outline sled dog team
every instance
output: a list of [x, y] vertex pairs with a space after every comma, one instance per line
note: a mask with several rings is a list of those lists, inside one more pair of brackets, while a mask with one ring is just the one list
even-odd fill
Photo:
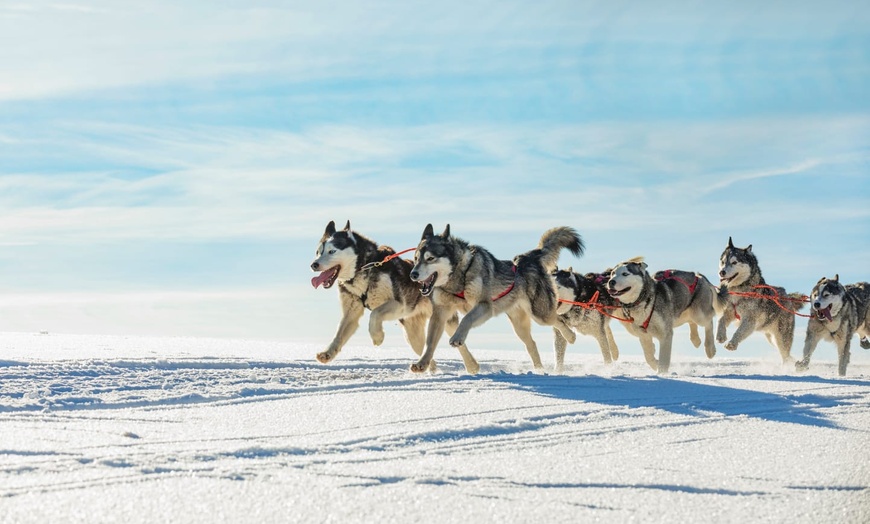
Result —
[[[838, 373], [845, 376], [853, 334], [859, 334], [861, 347], [870, 349], [870, 283], [840, 284], [839, 277], [819, 279], [808, 298], [766, 283], [751, 245], [738, 249], [730, 239], [719, 260], [720, 286], [714, 286], [702, 273], [672, 269], [651, 275], [642, 257], [632, 258], [598, 273], [583, 274], [556, 267], [560, 252], [564, 249], [579, 257], [586, 249], [581, 236], [571, 227], [557, 227], [544, 232], [537, 247], [508, 260], [499, 260], [486, 249], [452, 235], [449, 224], [440, 235], [428, 224], [415, 251], [413, 262], [399, 258], [400, 254], [351, 229], [350, 221], [339, 231], [331, 220], [321, 237], [311, 269], [320, 273], [311, 280], [313, 287], [331, 288], [337, 281], [342, 314], [336, 334], [326, 350], [316, 355], [322, 364], [333, 360], [357, 328], [365, 310], [369, 310], [369, 333], [375, 346], [384, 341], [383, 322], [399, 320], [407, 341], [419, 358], [410, 368], [414, 373], [435, 369], [434, 353], [445, 331], [450, 345], [458, 349], [468, 373], [478, 373], [479, 365], [466, 345], [470, 330], [499, 314], [506, 314], [517, 336], [523, 342], [536, 369], [543, 367], [537, 346], [531, 335], [531, 322], [554, 327], [555, 371], [562, 372], [567, 344], [576, 342], [576, 331], [596, 338], [606, 364], [618, 359], [619, 353], [610, 325], [614, 319], [639, 340], [646, 362], [655, 371], [666, 374], [670, 364], [674, 328], [688, 322], [691, 342], [698, 348], [702, 343], [698, 328], [704, 329], [703, 347], [708, 358], [715, 356], [713, 318], [719, 316], [715, 339], [733, 351], [751, 334], [760, 330], [779, 352], [784, 363], [790, 363], [796, 316], [807, 301], [811, 306], [802, 359], [794, 363], [798, 371], [806, 370], [819, 340], [833, 341], [838, 351]], [[729, 340], [726, 328], [735, 321], [739, 324]]]

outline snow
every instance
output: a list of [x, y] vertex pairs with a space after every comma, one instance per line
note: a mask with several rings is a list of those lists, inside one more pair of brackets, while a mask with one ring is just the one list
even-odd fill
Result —
[[845, 377], [837, 377], [833, 347], [820, 347], [807, 374], [797, 375], [770, 359], [750, 359], [722, 351], [711, 361], [676, 351], [671, 374], [657, 377], [642, 363], [639, 346], [623, 345], [620, 361], [606, 368], [598, 357], [569, 351], [565, 375], [533, 374], [527, 354], [515, 351], [475, 350], [482, 373], [468, 377], [457, 355], [445, 347], [436, 354], [439, 372], [420, 376], [406, 371], [414, 356], [407, 347], [348, 346], [330, 366], [313, 360], [319, 346], [288, 342], [0, 333], [0, 522], [550, 522], [585, 521], [624, 522], [870, 522], [870, 361], [859, 347]]

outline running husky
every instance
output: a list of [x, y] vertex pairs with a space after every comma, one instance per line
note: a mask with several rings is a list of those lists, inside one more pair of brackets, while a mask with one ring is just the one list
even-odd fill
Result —
[[[585, 335], [591, 335], [598, 341], [605, 364], [609, 364], [618, 359], [618, 349], [610, 325], [610, 317], [594, 307], [585, 307], [571, 304], [566, 302], [596, 303], [605, 308], [615, 308], [619, 303], [609, 295], [605, 284], [610, 277], [611, 268], [601, 273], [589, 273], [585, 275], [573, 272], [570, 267], [566, 270], [558, 270], [553, 275], [559, 300], [557, 312], [565, 323]], [[558, 329], [554, 327], [555, 372], [562, 373], [567, 342]]]
[[808, 322], [802, 359], [796, 362], [796, 371], [804, 371], [809, 367], [810, 358], [821, 338], [836, 343], [838, 354], [838, 374], [844, 377], [850, 358], [850, 345], [853, 334], [859, 333], [861, 347], [870, 350], [870, 284], [863, 282], [844, 286], [839, 281], [839, 274], [832, 279], [822, 278], [814, 287], [811, 294], [812, 316]]
[[413, 372], [422, 372], [427, 368], [440, 338], [445, 320], [460, 310], [466, 313], [449, 342], [453, 346], [463, 347], [471, 328], [479, 326], [497, 314], [506, 313], [518, 337], [523, 341], [536, 369], [543, 369], [537, 347], [531, 336], [531, 318], [540, 324], [555, 325], [569, 342], [573, 343], [577, 338], [556, 312], [558, 304], [554, 285], [550, 272], [555, 270], [560, 250], [565, 248], [575, 255], [582, 255], [584, 248], [582, 240], [575, 230], [565, 227], [551, 229], [544, 233], [537, 249], [516, 256], [513, 261], [498, 260], [487, 250], [450, 235], [449, 223], [441, 235], [435, 235], [431, 223], [425, 229], [415, 254], [415, 264], [411, 272], [411, 279], [420, 283], [423, 296], [431, 296], [434, 308], [429, 324], [425, 352], [417, 363], [410, 366]]
[[[715, 315], [716, 289], [703, 274], [693, 272], [672, 270], [657, 273], [653, 279], [647, 271], [647, 266], [642, 257], [636, 257], [620, 264], [613, 269], [608, 285], [608, 293], [621, 302], [622, 308], [615, 315], [628, 321], [623, 323], [628, 331], [639, 338], [647, 362], [651, 368], [659, 373], [667, 373], [670, 364], [674, 327], [688, 322], [690, 327], [690, 337], [695, 348], [702, 344], [697, 329], [699, 324], [705, 328], [704, 346], [707, 357], [712, 359], [716, 352], [713, 336], [713, 319]], [[659, 359], [655, 359], [655, 347], [653, 338], [659, 339]]]
[[[803, 308], [802, 295], [798, 293], [787, 294], [784, 288], [770, 286], [766, 283], [751, 245], [745, 248], [736, 248], [730, 236], [728, 243], [720, 258], [720, 299], [727, 301], [718, 324], [717, 341], [724, 344], [727, 339], [726, 327], [735, 320], [739, 320], [739, 324], [730, 341], [725, 344], [725, 348], [732, 351], [754, 331], [763, 331], [769, 343], [779, 350], [783, 363], [794, 361], [790, 354], [794, 336], [795, 317], [791, 312], [781, 307], [772, 299], [785, 300], [785, 306], [796, 312]], [[772, 298], [769, 299], [741, 296], [738, 293], [758, 293]]]
[[[356, 330], [365, 309], [370, 309], [369, 333], [375, 346], [380, 345], [384, 341], [383, 321], [399, 320], [405, 333], [406, 340], [418, 355], [422, 354], [425, 341], [425, 326], [432, 313], [431, 301], [421, 295], [419, 287], [410, 280], [411, 262], [397, 258], [393, 249], [386, 246], [378, 246], [375, 242], [352, 230], [349, 221], [343, 230], [337, 231], [334, 222], [330, 220], [316, 250], [316, 258], [311, 265], [312, 270], [322, 272], [311, 280], [313, 287], [330, 288], [338, 280], [343, 315], [336, 334], [327, 350], [317, 355], [319, 362], [327, 363], [334, 359]], [[463, 344], [459, 349], [468, 372], [474, 374], [479, 370], [479, 366]], [[458, 314], [447, 317], [439, 328], [452, 334], [458, 326]], [[434, 370], [435, 364], [430, 355], [426, 368]]]

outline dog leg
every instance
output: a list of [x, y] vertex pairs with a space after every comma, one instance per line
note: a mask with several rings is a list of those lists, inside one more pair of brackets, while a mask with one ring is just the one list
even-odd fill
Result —
[[736, 350], [739, 344], [744, 341], [747, 337], [755, 331], [755, 321], [751, 318], [744, 317], [741, 321], [730, 341], [724, 346], [731, 351]]
[[481, 302], [474, 306], [460, 321], [455, 333], [450, 337], [449, 344], [452, 346], [457, 347], [465, 344], [468, 334], [471, 328], [476, 327], [484, 323], [491, 318], [494, 314], [493, 306], [490, 300], [485, 302]]
[[[466, 370], [470, 374], [477, 374], [480, 367], [478, 363], [470, 352], [465, 344], [463, 344], [457, 347], [457, 348], [463, 360]], [[449, 336], [453, 335], [457, 329], [459, 323], [458, 316], [455, 312], [447, 321], [445, 329]]]
[[557, 374], [562, 374], [564, 370], [564, 359], [567, 346], [567, 342], [558, 329], [554, 327], [553, 329], [554, 335], [554, 347], [555, 363], [554, 372]]
[[553, 323], [554, 327], [559, 330], [561, 335], [565, 338], [568, 343], [572, 344], [576, 342], [576, 333], [566, 324], [562, 318], [557, 317]]
[[528, 314], [524, 311], [518, 309], [507, 313], [509, 319], [517, 335], [525, 345], [533, 364], [534, 368], [538, 370], [543, 369], [543, 367], [537, 346], [531, 335], [531, 320]]
[[802, 372], [808, 369], [811, 357], [816, 348], [818, 343], [820, 340], [819, 332], [815, 329], [813, 329], [812, 320], [808, 325], [803, 350], [803, 358], [795, 362], [795, 370], [798, 372]]
[[701, 341], [698, 330], [698, 325], [694, 322], [689, 321], [690, 336], [690, 340], [694, 347], [697, 348], [701, 346]]
[[659, 355], [658, 374], [665, 374], [668, 372], [671, 358], [673, 335], [673, 331], [671, 328], [659, 342]]
[[607, 327], [603, 322], [597, 327], [599, 327], [598, 331], [593, 334], [599, 345], [602, 355], [605, 364], [610, 365], [613, 361], [611, 353], [611, 349], [609, 343], [606, 331]]
[[424, 372], [429, 368], [434, 356], [435, 349], [445, 328], [446, 322], [452, 312], [436, 305], [433, 309], [433, 313], [430, 318], [426, 335], [426, 350], [418, 361], [410, 366], [411, 372], [420, 373]]
[[726, 308], [724, 313], [721, 316], [718, 321], [716, 341], [720, 343], [724, 343], [728, 340], [727, 335], [727, 328], [731, 323], [735, 319], [734, 314], [731, 308]]
[[639, 337], [640, 343], [642, 347], [645, 359], [648, 365], [655, 371], [659, 371], [659, 361], [655, 357], [655, 345], [652, 337], [648, 335], [643, 335], [645, 336]]
[[844, 342], [840, 348], [838, 345], [838, 376], [845, 376], [846, 374], [847, 367], [850, 361], [850, 348], [852, 333], [846, 333], [849, 335], [845, 337]]
[[609, 324], [609, 322], [605, 321], [605, 329], [608, 343], [612, 360], [617, 361], [619, 357], [619, 350], [614, 338], [612, 330]]
[[781, 319], [777, 324], [777, 328], [773, 333], [773, 341], [781, 356], [783, 364], [789, 364], [795, 360], [791, 355], [791, 350], [794, 337], [795, 321], [795, 317], [789, 314], [788, 316]]
[[714, 341], [713, 332], [713, 319], [711, 315], [706, 321], [703, 327], [705, 332], [704, 342], [705, 352], [708, 359], [712, 359], [716, 353], [716, 349]]
[[342, 293], [341, 298], [344, 313], [339, 325], [336, 335], [326, 351], [317, 354], [315, 358], [322, 363], [327, 363], [334, 359], [356, 330], [358, 327], [360, 319], [365, 311], [362, 302], [348, 294]]
[[369, 323], [369, 331], [372, 341], [375, 346], [380, 346], [384, 339], [383, 322], [386, 321], [396, 320], [400, 318], [404, 312], [404, 308], [400, 301], [390, 300], [371, 311]]

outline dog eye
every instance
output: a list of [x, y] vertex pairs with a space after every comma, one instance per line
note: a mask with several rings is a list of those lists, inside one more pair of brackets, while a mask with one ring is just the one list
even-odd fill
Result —
[[336, 252], [336, 250], [335, 249], [331, 249], [329, 252], [330, 256], [331, 254], [335, 254]]
[[629, 273], [628, 272], [624, 272], [623, 271], [622, 276], [629, 276]]

